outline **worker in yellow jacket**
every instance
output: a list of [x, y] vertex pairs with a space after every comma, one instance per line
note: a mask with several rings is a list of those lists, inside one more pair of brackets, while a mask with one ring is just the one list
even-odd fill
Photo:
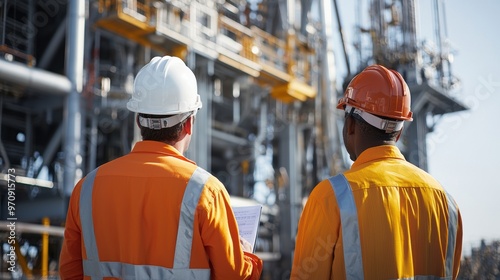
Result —
[[339, 100], [337, 108], [345, 111], [343, 134], [344, 144], [351, 158], [354, 162], [348, 171], [320, 182], [310, 194], [299, 222], [291, 279], [448, 279], [457, 279], [460, 264], [462, 245], [462, 224], [459, 210], [454, 200], [432, 176], [406, 161], [396, 144], [402, 132], [403, 122], [412, 120], [410, 92], [406, 83], [398, 72], [379, 65], [373, 65], [366, 68], [351, 80], [343, 97]]
[[242, 250], [248, 244], [240, 241], [238, 227], [230, 203], [230, 198], [223, 184], [216, 178], [182, 155], [188, 149], [193, 131], [196, 112], [202, 107], [195, 76], [182, 60], [176, 57], [155, 57], [139, 71], [134, 82], [134, 92], [127, 106], [129, 110], [138, 113], [136, 118], [143, 140], [137, 143], [129, 154], [105, 164], [90, 173], [77, 184], [72, 194], [67, 215], [64, 242], [60, 257], [60, 277], [64, 279], [259, 279], [262, 269], [262, 261], [254, 254]]

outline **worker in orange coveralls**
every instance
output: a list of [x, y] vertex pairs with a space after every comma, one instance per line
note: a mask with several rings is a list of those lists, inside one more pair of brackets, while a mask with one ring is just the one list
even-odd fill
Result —
[[454, 200], [432, 176], [406, 161], [396, 144], [402, 132], [403, 122], [412, 120], [410, 91], [405, 81], [399, 73], [379, 65], [373, 65], [366, 68], [351, 80], [343, 96], [336, 107], [345, 111], [343, 134], [345, 146], [353, 162], [352, 167], [344, 173], [322, 181], [312, 190], [299, 221], [291, 279], [455, 279], [458, 275], [462, 246], [462, 224], [460, 212]]
[[202, 105], [197, 89], [197, 81], [192, 71], [177, 57], [164, 56], [154, 58], [138, 72], [134, 82], [134, 92], [126, 107], [131, 111], [138, 113], [136, 118], [143, 140], [137, 143], [129, 154], [105, 164], [90, 173], [77, 184], [72, 194], [66, 220], [65, 237], [60, 257], [60, 275], [62, 279], [258, 279], [262, 271], [262, 261], [255, 255], [247, 251], [250, 245], [239, 237], [238, 228], [230, 203], [229, 194], [219, 180], [182, 155], [188, 149], [193, 132], [195, 116]]

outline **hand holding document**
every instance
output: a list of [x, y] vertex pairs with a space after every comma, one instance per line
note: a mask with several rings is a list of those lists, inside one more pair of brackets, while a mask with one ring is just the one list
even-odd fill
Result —
[[[260, 222], [260, 218], [262, 209], [262, 205], [253, 205], [251, 206], [241, 206], [233, 207], [233, 211], [238, 224], [240, 239], [240, 243], [242, 242], [241, 239], [242, 238], [248, 242], [250, 246], [250, 252], [255, 252], [255, 244], [257, 236], [257, 233]], [[243, 242], [242, 244], [245, 251], [249, 250], [244, 248], [248, 245]]]
[[240, 235], [240, 243], [242, 247], [242, 249], [243, 251], [253, 253], [253, 251], [252, 244], [246, 240], [242, 237]]

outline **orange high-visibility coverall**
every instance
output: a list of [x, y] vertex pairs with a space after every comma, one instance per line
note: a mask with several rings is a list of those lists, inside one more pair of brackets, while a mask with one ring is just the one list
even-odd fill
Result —
[[[388, 145], [366, 149], [344, 174], [351, 187], [358, 218], [360, 244], [364, 274], [364, 279], [412, 279], [416, 276], [434, 276], [443, 277], [448, 243], [448, 207], [446, 193], [437, 181], [424, 171], [407, 162], [397, 147]], [[343, 235], [338, 202], [329, 180], [324, 180], [315, 187], [309, 197], [299, 222], [291, 279], [346, 279], [343, 245]], [[459, 211], [454, 250], [452, 277], [457, 278], [460, 263], [462, 244], [462, 223]]]
[[[100, 260], [140, 265], [152, 265], [172, 268], [182, 199], [187, 183], [197, 166], [169, 145], [153, 141], [137, 142], [131, 153], [99, 167], [95, 180], [92, 203], [95, 236]], [[242, 251], [237, 225], [230, 205], [229, 196], [225, 188], [217, 178], [210, 176], [203, 189], [195, 213], [190, 268], [210, 268], [212, 279], [259, 279], [262, 269], [262, 261], [255, 255]], [[60, 257], [60, 275], [62, 279], [83, 279], [82, 260], [87, 258], [82, 239], [79, 204], [83, 178], [76, 186], [71, 196], [65, 228], [65, 237]]]

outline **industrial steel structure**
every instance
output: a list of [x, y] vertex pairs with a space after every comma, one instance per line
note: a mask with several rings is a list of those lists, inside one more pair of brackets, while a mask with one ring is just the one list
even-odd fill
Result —
[[[133, 79], [138, 70], [155, 55], [173, 55], [181, 57], [196, 74], [204, 108], [197, 114], [196, 132], [187, 155], [222, 181], [236, 204], [257, 203], [264, 205], [256, 252], [265, 262], [263, 279], [286, 279], [290, 272], [295, 234], [304, 199], [319, 181], [349, 168], [350, 163], [342, 145], [341, 128], [343, 120], [335, 108], [338, 92], [337, 84], [348, 81], [353, 75], [343, 39], [337, 0], [235, 0], [231, 1], [217, 0], [3, 0], [0, 4], [0, 183], [1, 219], [0, 240], [5, 243], [10, 234], [5, 225], [15, 217], [18, 223], [16, 252], [19, 261], [15, 272], [8, 270], [5, 262], [0, 265], [0, 272], [13, 278], [34, 275], [57, 277], [57, 264], [68, 199], [76, 182], [99, 165], [127, 153], [139, 138], [133, 115], [124, 107], [132, 91]], [[359, 0], [356, 4], [364, 14], [369, 11], [368, 26], [359, 27], [357, 71], [372, 63], [383, 64], [402, 72], [412, 90], [415, 121], [407, 127], [401, 147], [407, 159], [426, 170], [427, 166], [425, 138], [437, 116], [466, 108], [449, 96], [455, 80], [444, 48], [426, 53], [417, 39], [415, 0]], [[347, 73], [344, 81], [337, 82], [335, 54], [344, 51]], [[15, 212], [8, 211], [9, 180], [15, 174]], [[434, 0], [437, 31], [442, 24], [441, 0]], [[338, 50], [335, 34], [340, 34], [342, 49]]]

